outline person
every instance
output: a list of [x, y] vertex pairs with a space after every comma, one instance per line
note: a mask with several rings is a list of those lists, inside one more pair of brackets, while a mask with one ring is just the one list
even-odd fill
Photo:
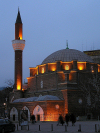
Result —
[[61, 114], [59, 114], [58, 122], [57, 127], [59, 124], [60, 123], [61, 123], [63, 127], [64, 122], [63, 118]]
[[66, 114], [65, 117], [65, 121], [68, 127], [69, 118], [69, 114]]
[[31, 117], [33, 125], [35, 122], [35, 115], [33, 115]]
[[72, 113], [70, 117], [70, 119], [72, 122], [72, 126], [75, 126], [76, 118], [74, 114]]

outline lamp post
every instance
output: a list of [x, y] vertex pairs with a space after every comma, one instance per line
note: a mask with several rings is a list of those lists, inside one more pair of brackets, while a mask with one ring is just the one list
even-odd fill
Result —
[[6, 103], [3, 103], [4, 107], [4, 116], [5, 118], [5, 113], [6, 107]]
[[6, 118], [8, 113], [7, 110], [7, 98], [5, 98], [6, 102], [4, 104], [3, 102], [4, 108], [4, 115]]
[[57, 114], [59, 118], [59, 107], [58, 103], [57, 105], [55, 105], [56, 110], [57, 108], [57, 112], [58, 114]]

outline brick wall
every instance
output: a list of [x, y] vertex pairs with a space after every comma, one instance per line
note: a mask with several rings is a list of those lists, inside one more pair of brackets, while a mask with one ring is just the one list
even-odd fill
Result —
[[[34, 110], [37, 105], [38, 105], [43, 109], [44, 115], [44, 121], [57, 121], [58, 119], [58, 114], [65, 114], [63, 113], [64, 111], [64, 101], [43, 101], [39, 102], [28, 102], [16, 103], [12, 103], [10, 106], [10, 111], [14, 106], [18, 111], [23, 109], [24, 105], [25, 106], [29, 109], [30, 113], [30, 117], [32, 115]], [[57, 109], [56, 110], [56, 105], [59, 105], [59, 108]]]
[[[49, 89], [56, 88], [56, 74], [57, 73], [53, 72], [51, 73], [45, 74], [47, 73], [39, 75], [37, 77], [37, 86], [36, 84], [37, 90], [45, 90]], [[42, 84], [42, 85], [41, 86], [41, 84]]]
[[[68, 97], [68, 109], [69, 113], [73, 113], [77, 116], [85, 115], [85, 104], [84, 97], [82, 91], [78, 90], [76, 90], [72, 89], [74, 90], [69, 90], [67, 91]], [[82, 103], [80, 105], [79, 100], [80, 99], [82, 99]]]

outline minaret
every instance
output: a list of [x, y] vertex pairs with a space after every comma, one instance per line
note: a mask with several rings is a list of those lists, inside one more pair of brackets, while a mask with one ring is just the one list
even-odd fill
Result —
[[22, 90], [22, 53], [25, 46], [25, 40], [23, 40], [23, 35], [22, 30], [23, 32], [23, 27], [21, 26], [23, 26], [21, 18], [19, 9], [18, 8], [17, 20], [16, 18], [15, 29], [15, 40], [12, 40], [12, 45], [15, 52], [15, 80], [14, 89], [18, 90]]

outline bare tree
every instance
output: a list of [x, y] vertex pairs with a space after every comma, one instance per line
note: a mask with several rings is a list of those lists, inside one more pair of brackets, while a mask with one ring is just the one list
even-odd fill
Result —
[[[98, 112], [99, 112], [99, 107], [100, 109], [99, 105], [100, 97], [100, 75], [96, 74], [91, 74], [91, 76], [87, 77], [87, 81], [85, 78], [81, 77], [79, 83], [80, 81], [79, 87], [83, 92], [84, 96], [86, 100], [86, 108], [88, 108], [88, 109], [93, 111], [94, 110]], [[99, 115], [99, 114], [100, 113], [96, 114]]]
[[8, 79], [4, 82], [7, 84], [7, 87], [13, 88], [14, 82], [12, 79]]

